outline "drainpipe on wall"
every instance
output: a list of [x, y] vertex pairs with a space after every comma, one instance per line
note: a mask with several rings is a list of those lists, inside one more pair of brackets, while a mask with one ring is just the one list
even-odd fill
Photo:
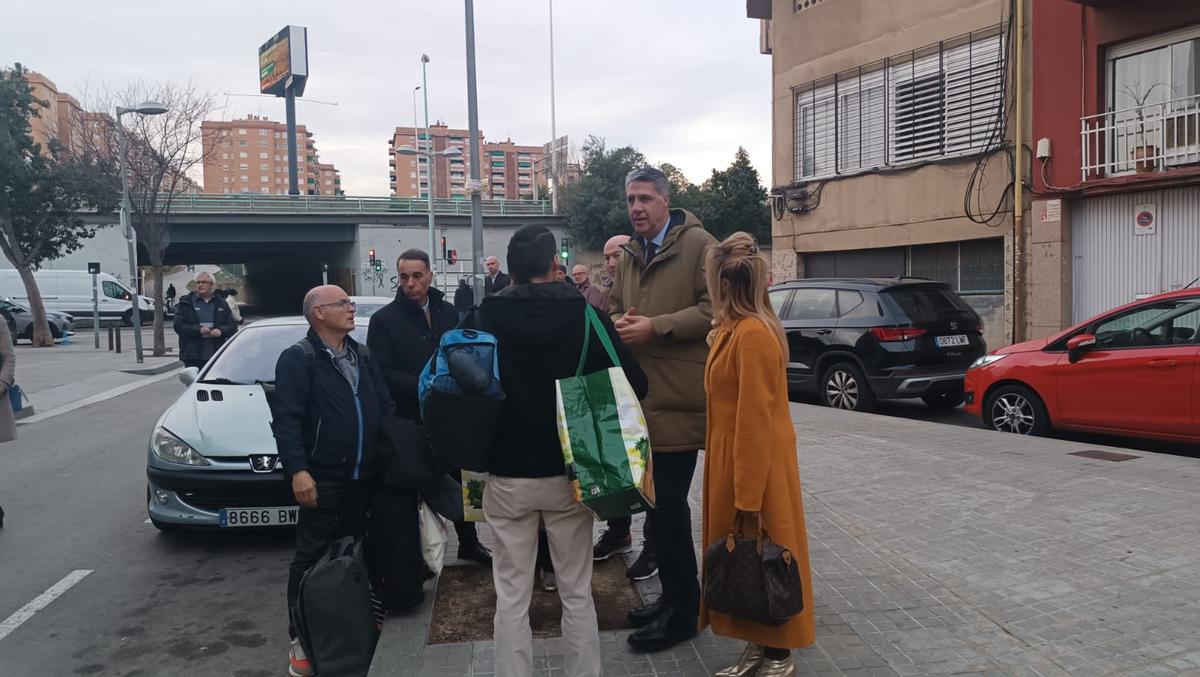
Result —
[[1024, 13], [1025, 0], [1011, 0], [1017, 3], [1016, 11], [1014, 76], [1015, 80], [1015, 151], [1016, 155], [1014, 185], [1014, 210], [1013, 233], [1014, 259], [1013, 282], [1013, 343], [1025, 341], [1025, 254], [1023, 169], [1024, 155], [1023, 149], [1024, 105], [1023, 87]]

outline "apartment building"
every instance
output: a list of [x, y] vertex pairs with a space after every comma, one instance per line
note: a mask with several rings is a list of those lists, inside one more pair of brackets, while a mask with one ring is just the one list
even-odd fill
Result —
[[[424, 128], [397, 127], [389, 143], [389, 185], [393, 196], [423, 199], [429, 197], [431, 175], [434, 199], [467, 199], [466, 183], [470, 175], [469, 130], [449, 128], [443, 121], [430, 125], [428, 137]], [[488, 184], [482, 196], [486, 199], [533, 200], [538, 196], [536, 170], [544, 155], [542, 147], [515, 144], [510, 138], [500, 142], [487, 142], [480, 132], [481, 162], [480, 179]], [[423, 153], [433, 153], [432, 170], [426, 155], [405, 154], [398, 150], [405, 147], [418, 149]]]
[[1033, 291], [1030, 320], [1035, 336], [1047, 335], [1125, 303], [1196, 283], [1200, 273], [1200, 4], [1190, 0], [1161, 0], [1151, 3], [1128, 0], [1037, 0], [1032, 7], [1032, 102], [1033, 188], [1030, 275]]
[[[205, 192], [230, 194], [251, 193], [284, 195], [289, 191], [289, 175], [287, 124], [248, 114], [246, 118], [224, 122], [203, 121], [201, 128], [205, 154], [203, 165], [203, 181]], [[334, 195], [340, 192], [340, 179], [334, 165], [321, 163], [312, 133], [302, 125], [296, 125], [298, 183], [302, 195]]]
[[51, 139], [56, 139], [65, 153], [78, 153], [84, 151], [86, 134], [90, 131], [94, 131], [103, 137], [112, 123], [112, 117], [103, 113], [94, 113], [86, 111], [77, 99], [69, 93], [60, 91], [56, 84], [43, 74], [33, 71], [28, 71], [25, 79], [29, 84], [34, 97], [46, 103], [47, 107], [39, 109], [39, 115], [30, 120], [31, 131], [34, 141], [46, 149]]
[[[1011, 3], [1007, 0], [772, 0], [750, 0], [747, 15], [762, 22], [761, 52], [771, 55], [773, 86], [773, 272], [776, 281], [804, 277], [925, 277], [949, 282], [984, 318], [988, 344], [996, 348], [1013, 340], [1011, 258], [1012, 221], [1010, 164], [1007, 159]], [[793, 298], [790, 316], [830, 312], [824, 305]]]

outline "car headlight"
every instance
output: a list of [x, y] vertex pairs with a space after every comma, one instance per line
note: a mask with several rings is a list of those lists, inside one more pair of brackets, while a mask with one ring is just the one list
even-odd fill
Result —
[[1008, 356], [1007, 354], [989, 354], [977, 359], [970, 367], [972, 369], [981, 368], [994, 363]]
[[158, 427], [154, 431], [151, 438], [151, 448], [156, 456], [162, 460], [171, 463], [196, 466], [206, 466], [211, 464], [208, 460], [187, 444], [162, 427]]

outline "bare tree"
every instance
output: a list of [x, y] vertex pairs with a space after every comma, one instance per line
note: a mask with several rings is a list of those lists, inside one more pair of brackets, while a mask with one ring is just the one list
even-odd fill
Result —
[[[138, 83], [113, 96], [105, 97], [116, 104], [106, 106], [104, 110], [114, 110], [117, 105], [132, 107], [144, 101], [153, 101], [163, 104], [167, 112], [152, 116], [130, 113], [121, 120], [126, 125], [131, 224], [153, 270], [154, 317], [153, 322], [153, 355], [165, 355], [163, 274], [165, 253], [171, 242], [172, 206], [180, 193], [199, 192], [200, 186], [187, 175], [199, 168], [214, 146], [202, 138], [201, 123], [212, 115], [216, 107], [215, 97], [199, 91], [193, 85], [164, 82], [149, 85]], [[115, 156], [117, 145], [116, 126], [109, 126], [101, 140]]]

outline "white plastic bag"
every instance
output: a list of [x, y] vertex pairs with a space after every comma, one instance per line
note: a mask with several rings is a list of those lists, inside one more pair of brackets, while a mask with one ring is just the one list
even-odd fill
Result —
[[431, 510], [422, 500], [419, 506], [419, 524], [422, 554], [424, 560], [428, 567], [436, 574], [440, 575], [443, 567], [448, 536], [447, 527], [443, 519]]

